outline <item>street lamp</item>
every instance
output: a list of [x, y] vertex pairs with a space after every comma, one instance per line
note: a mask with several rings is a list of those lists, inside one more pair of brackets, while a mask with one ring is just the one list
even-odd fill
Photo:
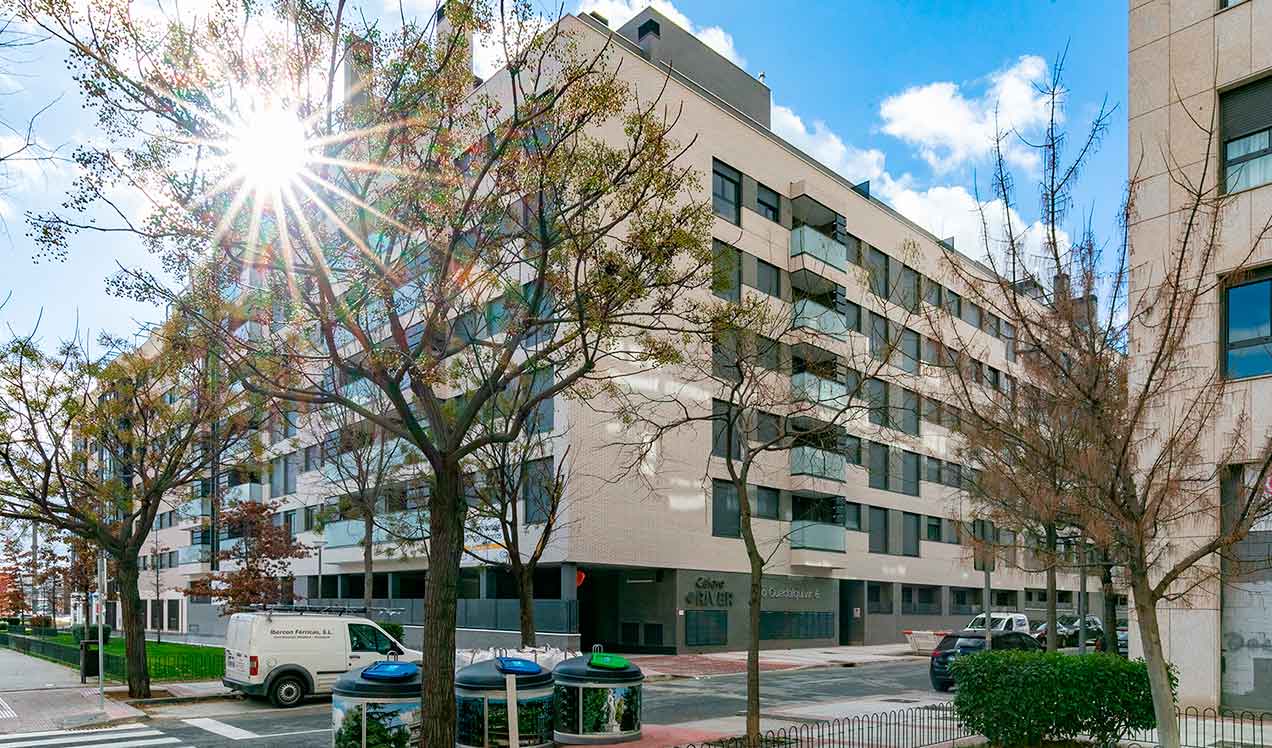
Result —
[[322, 561], [323, 547], [328, 543], [324, 538], [313, 541], [311, 545], [317, 548], [318, 552], [318, 558], [317, 567], [319, 583], [318, 597], [323, 598], [323, 559]]

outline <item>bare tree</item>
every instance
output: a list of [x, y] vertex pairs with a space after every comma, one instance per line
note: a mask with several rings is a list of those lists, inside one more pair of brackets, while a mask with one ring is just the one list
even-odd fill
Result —
[[[622, 443], [634, 455], [628, 471], [652, 481], [667, 438], [684, 430], [709, 429], [713, 447], [704, 482], [713, 487], [712, 475], [724, 474], [723, 484], [738, 513], [738, 534], [744, 542], [748, 564], [747, 734], [752, 741], [759, 737], [759, 651], [763, 572], [788, 537], [792, 547], [818, 548], [829, 540], [818, 537], [828, 529], [842, 544], [845, 507], [840, 497], [827, 497], [793, 513], [789, 533], [754, 524], [757, 513], [777, 519], [776, 496], [758, 496], [754, 483], [773, 457], [787, 457], [791, 475], [845, 481], [849, 464], [864, 465], [870, 448], [861, 438], [886, 434], [892, 442], [897, 432], [918, 435], [920, 414], [918, 334], [906, 325], [920, 318], [917, 276], [889, 278], [887, 268], [872, 266], [866, 258], [853, 257], [862, 286], [876, 291], [864, 306], [844, 306], [841, 290], [827, 280], [805, 279], [806, 285], [792, 292], [793, 307], [789, 310], [767, 297], [741, 288], [737, 251], [723, 244], [717, 246], [714, 285], [718, 297], [698, 305], [694, 333], [684, 338], [688, 354], [674, 369], [677, 383], [668, 391], [633, 393], [618, 414], [639, 437]], [[900, 453], [885, 459], [887, 477], [900, 487], [912, 477], [912, 491], [917, 494], [920, 467], [916, 458], [909, 478]], [[909, 239], [893, 255], [902, 262], [919, 250]]]
[[[1229, 383], [1213, 361], [1197, 361], [1191, 336], [1210, 319], [1208, 310], [1225, 285], [1241, 278], [1254, 248], [1272, 228], [1267, 221], [1254, 227], [1250, 246], [1223, 235], [1221, 217], [1231, 198], [1221, 189], [1213, 169], [1214, 122], [1190, 122], [1210, 146], [1197, 170], [1184, 170], [1166, 154], [1172, 188], [1185, 199], [1172, 221], [1173, 236], [1137, 254], [1130, 239], [1140, 178], [1132, 174], [1117, 236], [1105, 241], [1086, 223], [1070, 239], [1062, 233], [1078, 178], [1103, 133], [1108, 111], [1101, 111], [1072, 154], [1061, 120], [1061, 64], [1057, 64], [1047, 93], [1052, 103], [1052, 120], [1036, 148], [1044, 165], [1040, 185], [1042, 242], [1032, 243], [1014, 217], [1015, 189], [1001, 143], [1012, 134], [1001, 135], [993, 183], [994, 200], [983, 207], [985, 224], [1003, 226], [1000, 232], [985, 231], [986, 249], [999, 277], [977, 283], [976, 301], [1014, 327], [1030, 387], [1019, 386], [1012, 406], [975, 410], [976, 428], [1000, 434], [983, 445], [982, 459], [1009, 465], [1017, 453], [1028, 453], [1028, 467], [1055, 477], [1053, 485], [1012, 484], [1034, 506], [1066, 505], [1071, 522], [1103, 553], [1104, 579], [1111, 579], [1111, 566], [1121, 569], [1133, 595], [1136, 622], [1148, 669], [1159, 736], [1164, 746], [1179, 746], [1172, 676], [1165, 658], [1157, 613], [1161, 602], [1217, 595], [1221, 560], [1234, 562], [1234, 548], [1272, 509], [1272, 499], [1263, 487], [1272, 458], [1268, 435], [1250, 433], [1249, 414], [1231, 397]], [[1022, 412], [1041, 407], [1053, 424], [1043, 431], [1023, 428]], [[1044, 304], [1031, 303], [1027, 294], [1004, 294], [1007, 289], [1030, 288]], [[1241, 564], [1267, 565], [1269, 558], [1244, 558]], [[988, 481], [982, 493], [992, 493], [996, 484]], [[1057, 438], [1070, 446], [1057, 450]]]

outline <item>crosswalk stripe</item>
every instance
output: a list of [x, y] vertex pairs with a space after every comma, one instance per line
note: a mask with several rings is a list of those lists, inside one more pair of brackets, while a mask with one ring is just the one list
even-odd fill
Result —
[[[116, 748], [127, 745], [156, 745], [160, 743], [140, 742], [132, 739], [141, 738], [160, 738], [165, 743], [180, 742], [175, 738], [163, 739], [163, 733], [157, 730], [143, 729], [109, 735], [95, 734], [78, 734], [70, 732], [52, 737], [43, 737], [32, 740], [24, 739], [30, 736], [17, 735], [12, 737], [25, 738], [17, 742], [0, 742], [1, 748], [36, 748], [44, 746], [61, 746], [76, 745], [85, 748], [95, 748], [99, 746], [112, 746]], [[133, 742], [124, 743], [120, 740], [128, 740]]]
[[7, 719], [16, 718], [17, 716], [16, 712], [0, 697], [0, 719]]
[[[180, 743], [180, 739], [173, 737], [165, 737], [165, 738], [142, 740], [123, 742], [113, 742], [100, 744], [100, 748], [140, 748], [143, 746], [155, 746], [166, 745], [170, 746]], [[175, 746], [172, 748], [183, 748], [180, 746]]]
[[[103, 733], [117, 733], [123, 731], [133, 731], [143, 729], [150, 729], [144, 725], [136, 723], [132, 723], [110, 727], [81, 730], [55, 730], [4, 735], [0, 735], [0, 748], [9, 748], [3, 744], [9, 740], [25, 739], [61, 735], [79, 735]], [[103, 738], [109, 738], [114, 736], [103, 736]]]
[[235, 740], [241, 740], [259, 737], [256, 733], [210, 718], [191, 718], [181, 720], [187, 724], [199, 728], [220, 736]]

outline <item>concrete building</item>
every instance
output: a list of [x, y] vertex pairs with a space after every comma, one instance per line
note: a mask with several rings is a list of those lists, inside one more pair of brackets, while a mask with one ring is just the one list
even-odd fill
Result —
[[[1272, 395], [1269, 311], [1272, 307], [1272, 242], [1253, 243], [1272, 210], [1272, 0], [1131, 0], [1129, 12], [1129, 104], [1130, 170], [1142, 179], [1137, 194], [1137, 214], [1132, 225], [1132, 297], [1144, 289], [1147, 278], [1160, 277], [1160, 263], [1178, 240], [1181, 213], [1191, 200], [1174, 182], [1178, 173], [1196, 181], [1205, 168], [1205, 188], [1229, 196], [1212, 271], [1216, 289], [1202, 303], [1202, 317], [1190, 336], [1191, 360], [1216, 367], [1227, 380], [1232, 413], [1245, 412], [1249, 418], [1243, 434], [1251, 451], [1259, 449], [1272, 422], [1272, 411], [1263, 406]], [[1236, 575], [1221, 563], [1221, 585], [1209, 585], [1183, 601], [1162, 606], [1160, 616], [1167, 658], [1179, 667], [1182, 703], [1244, 708], [1272, 709], [1272, 574]], [[1255, 457], [1252, 451], [1220, 466], [1228, 474], [1218, 497], [1249, 479], [1242, 463]], [[1265, 557], [1272, 528], [1257, 526], [1241, 552]], [[1219, 517], [1200, 518], [1202, 530], [1214, 532]], [[1210, 440], [1211, 462], [1216, 462], [1221, 438]], [[1132, 329], [1132, 340], [1153, 334], [1146, 329]], [[1233, 271], [1243, 265], [1248, 272], [1234, 278]]]
[[[739, 260], [734, 284], [720, 293], [765, 294], [796, 311], [782, 359], [799, 385], [830, 397], [844, 389], [851, 357], [870, 350], [870, 337], [889, 313], [878, 297], [896, 286], [920, 303], [945, 309], [996, 390], [1008, 394], [1018, 373], [1011, 327], [965, 299], [947, 257], [978, 274], [989, 270], [943, 246], [941, 241], [776, 134], [769, 127], [771, 95], [769, 88], [651, 8], [630, 19], [609, 41], [639, 91], [658, 91], [669, 74], [665, 97], [679, 112], [683, 136], [699, 135], [686, 156], [710, 181], [716, 241]], [[842, 451], [807, 446], [769, 456], [757, 465], [756, 529], [774, 552], [765, 583], [761, 638], [765, 648], [902, 641], [905, 629], [944, 630], [962, 625], [980, 610], [982, 579], [960, 537], [958, 520], [965, 515], [961, 474], [942, 414], [940, 372], [927, 370], [938, 333], [916, 322], [899, 332], [914, 387], [889, 389], [895, 420], [848, 430]], [[573, 474], [567, 518], [548, 551], [536, 587], [541, 638], [575, 647], [597, 644], [620, 651], [679, 652], [742, 648], [746, 639], [746, 556], [738, 531], [738, 506], [727, 485], [709, 427], [673, 434], [660, 449], [652, 492], [615, 479], [615, 423], [576, 402], [558, 400], [549, 411], [556, 460], [569, 444]], [[295, 597], [355, 603], [362, 598], [361, 525], [356, 521], [334, 522], [316, 534], [313, 517], [333, 491], [324, 477], [323, 436], [287, 421], [273, 449], [269, 476], [226, 472], [222, 492], [225, 497], [282, 499], [282, 521], [306, 544], [325, 543], [319, 555], [293, 563]], [[517, 601], [507, 576], [466, 557], [461, 582], [460, 643], [515, 643]], [[208, 484], [183, 507], [164, 516], [157, 531], [166, 553], [156, 557], [168, 581], [159, 597], [179, 601], [183, 581], [208, 570], [209, 541], [195, 526], [207, 509]], [[404, 609], [404, 621], [419, 622], [427, 574], [423, 557], [381, 555], [375, 566], [374, 597]], [[995, 609], [1045, 616], [1044, 577], [999, 564], [992, 582]], [[155, 613], [151, 620], [194, 635], [215, 632], [216, 622], [202, 607], [181, 602]], [[611, 32], [603, 18], [569, 15], [560, 22], [588, 48], [606, 44]], [[1077, 611], [1077, 577], [1061, 573], [1057, 601], [1062, 611]], [[794, 365], [795, 359], [823, 361], [827, 367]], [[1095, 593], [1089, 609], [1101, 610]]]

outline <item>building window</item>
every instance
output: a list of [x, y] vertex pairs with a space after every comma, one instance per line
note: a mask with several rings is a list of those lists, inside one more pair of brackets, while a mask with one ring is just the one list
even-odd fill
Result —
[[942, 483], [942, 461], [932, 457], [925, 457], [926, 467], [925, 480], [934, 483]]
[[942, 521], [940, 517], [926, 517], [926, 533], [925, 537], [927, 541], [934, 542], [941, 542], [942, 538]]
[[759, 637], [763, 640], [829, 639], [834, 637], [834, 612], [761, 611], [760, 616]]
[[736, 459], [741, 456], [741, 436], [739, 426], [737, 422], [735, 409], [728, 402], [712, 399], [712, 456], [725, 457], [731, 456]]
[[910, 310], [917, 310], [920, 296], [919, 281], [920, 275], [913, 269], [897, 263], [893, 267], [897, 269], [897, 277], [893, 285], [893, 301], [903, 307]]
[[861, 439], [857, 435], [845, 434], [842, 441], [843, 445], [843, 453], [848, 463], [858, 465], [862, 465], [862, 452]]
[[556, 487], [553, 458], [549, 456], [524, 463], [522, 467], [521, 492], [525, 504], [524, 515], [524, 522], [526, 526], [541, 524], [546, 524], [555, 510], [554, 494]]
[[940, 308], [942, 303], [942, 293], [943, 289], [940, 284], [929, 278], [922, 279], [923, 289], [923, 298], [924, 302], [936, 308]]
[[757, 486], [752, 489], [754, 496], [754, 508], [752, 513], [755, 518], [778, 520], [780, 491], [774, 488], [762, 486]]
[[869, 522], [868, 526], [869, 540], [868, 550], [872, 553], [885, 554], [889, 552], [889, 512], [886, 508], [870, 507], [869, 512]]
[[962, 318], [973, 327], [979, 329], [982, 324], [982, 310], [978, 305], [972, 302], [964, 302], [962, 305]]
[[873, 614], [880, 614], [887, 615], [893, 612], [891, 591], [893, 586], [889, 583], [868, 582], [866, 590], [867, 604], [867, 612]]
[[1220, 113], [1223, 148], [1225, 190], [1230, 193], [1272, 182], [1272, 76], [1220, 94]]
[[308, 446], [304, 450], [304, 459], [303, 463], [304, 473], [318, 468], [320, 463], [320, 453], [319, 446], [317, 444]]
[[1254, 282], [1228, 287], [1225, 292], [1224, 314], [1226, 319], [1225, 340], [1226, 347], [1225, 374], [1230, 380], [1272, 373], [1272, 277]]
[[938, 426], [942, 424], [942, 404], [938, 401], [931, 398], [923, 398], [922, 407], [922, 419], [930, 423]]
[[962, 317], [962, 300], [959, 294], [949, 289], [945, 289], [945, 307], [948, 313], [956, 317]]
[[714, 294], [719, 297], [731, 301], [738, 301], [740, 297], [741, 279], [741, 254], [738, 249], [718, 240], [713, 240], [713, 265], [712, 288]]
[[713, 160], [713, 209], [716, 215], [734, 224], [740, 224], [740, 193], [741, 176], [738, 171], [717, 160]]
[[303, 515], [303, 531], [311, 531], [316, 529], [317, 521], [318, 505], [304, 506]]
[[271, 461], [271, 499], [296, 492], [297, 485], [296, 466], [297, 456], [294, 452]]
[[686, 629], [685, 634], [686, 646], [694, 647], [709, 646], [721, 646], [727, 644], [727, 630], [728, 610], [686, 610], [684, 616]]
[[163, 607], [164, 601], [159, 598], [154, 600], [149, 600], [150, 624], [150, 628], [156, 630], [162, 629], [163, 617]]
[[1010, 362], [1016, 362], [1015, 331], [1014, 326], [1004, 321], [1001, 326], [1001, 335], [1004, 342], [1006, 359]]
[[780, 195], [775, 191], [762, 184], [757, 184], [757, 201], [756, 209], [759, 214], [771, 221], [778, 222], [780, 215]]
[[765, 261], [757, 259], [756, 288], [762, 292], [776, 298], [781, 298], [781, 291], [780, 270], [775, 266]]
[[902, 470], [900, 492], [915, 496], [919, 495], [920, 470], [921, 458], [919, 454], [908, 451], [902, 451]]
[[920, 515], [906, 512], [902, 514], [902, 555], [918, 557], [920, 550], [920, 531], [922, 519]]
[[920, 436], [920, 410], [921, 396], [909, 390], [900, 389], [901, 398], [892, 420], [892, 426], [907, 434], [914, 436]]
[[844, 507], [844, 525], [846, 529], [851, 530], [858, 531], [862, 530], [862, 519], [861, 504], [853, 502], [845, 502]]
[[761, 411], [756, 414], [756, 441], [766, 444], [775, 443], [781, 436], [782, 432], [780, 419], [777, 415]]
[[712, 480], [712, 534], [717, 537], [732, 538], [740, 538], [740, 506], [737, 495], [736, 489], [730, 481], [718, 480]]
[[755, 339], [756, 353], [755, 357], [757, 366], [772, 371], [781, 370], [781, 345], [778, 341], [756, 334]]
[[866, 266], [869, 276], [870, 288], [875, 295], [881, 298], [888, 298], [888, 275], [889, 257], [871, 245], [866, 252]]
[[738, 382], [742, 379], [741, 363], [738, 352], [738, 337], [735, 333], [725, 332], [717, 335], [712, 346], [712, 365], [713, 375], [727, 381]]
[[887, 490], [889, 486], [889, 449], [887, 445], [869, 441], [869, 463], [868, 467], [870, 487]]
[[171, 631], [178, 631], [180, 628], [180, 601], [176, 599], [170, 599], [166, 601], [167, 611], [167, 629]]
[[900, 335], [899, 348], [900, 355], [896, 362], [900, 369], [912, 374], [918, 373], [920, 358], [920, 337], [917, 332], [909, 329], [903, 329]]
[[886, 427], [890, 425], [888, 387], [887, 382], [879, 379], [872, 378], [865, 381], [866, 398], [869, 410], [869, 422], [873, 424]]
[[960, 465], [950, 462], [943, 463], [943, 481], [946, 486], [954, 488], [962, 488], [962, 470]]
[[861, 332], [861, 323], [862, 311], [860, 306], [854, 302], [846, 301], [841, 304], [844, 315], [844, 319], [846, 328], [854, 332]]
[[901, 607], [902, 614], [921, 615], [941, 615], [941, 604], [939, 595], [940, 587], [902, 585], [901, 591], [902, 598]]
[[891, 351], [891, 342], [889, 336], [889, 322], [887, 318], [879, 314], [869, 313], [870, 353], [876, 360], [886, 361]]

